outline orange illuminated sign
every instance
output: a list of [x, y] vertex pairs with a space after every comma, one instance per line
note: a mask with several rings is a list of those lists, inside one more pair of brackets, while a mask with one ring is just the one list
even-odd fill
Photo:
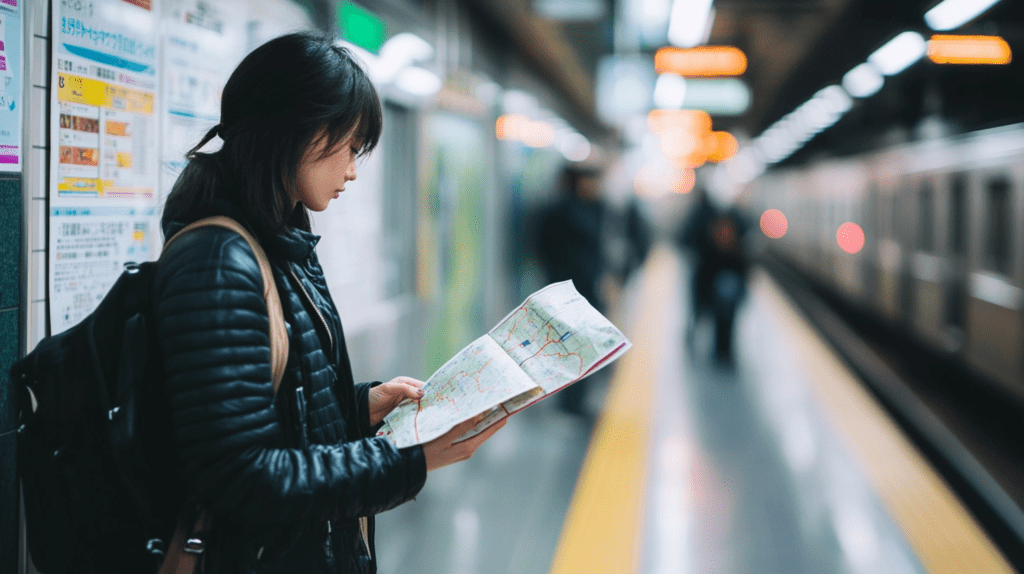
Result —
[[927, 55], [933, 62], [941, 64], [979, 64], [1002, 65], [1009, 64], [1012, 57], [1010, 45], [999, 36], [933, 35], [929, 41]]
[[700, 110], [675, 110], [655, 109], [648, 116], [648, 127], [659, 136], [662, 153], [678, 165], [685, 168], [696, 168], [708, 162], [719, 162], [733, 157], [738, 151], [738, 143], [730, 133], [722, 131], [712, 131], [712, 120], [707, 112]]
[[720, 162], [732, 158], [738, 151], [738, 143], [735, 137], [728, 132], [722, 131], [716, 131], [709, 134], [708, 138], [712, 145], [708, 146], [711, 150], [708, 155], [707, 161], [712, 162]]
[[657, 134], [670, 129], [682, 130], [694, 132], [707, 132], [711, 131], [712, 121], [711, 116], [703, 110], [677, 110], [655, 109], [648, 114], [648, 127]]
[[658, 50], [655, 55], [655, 68], [657, 73], [671, 73], [686, 77], [708, 77], [735, 76], [743, 74], [747, 67], [747, 59], [744, 53], [737, 48], [729, 46], [703, 46], [688, 49], [665, 47]]

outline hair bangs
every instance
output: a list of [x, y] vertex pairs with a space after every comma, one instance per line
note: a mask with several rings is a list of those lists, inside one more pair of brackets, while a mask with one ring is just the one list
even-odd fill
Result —
[[328, 155], [349, 136], [353, 137], [359, 145], [358, 156], [364, 156], [373, 151], [378, 143], [383, 129], [382, 107], [378, 94], [369, 77], [354, 55], [348, 50], [342, 47], [333, 47], [342, 62], [334, 96], [332, 117], [327, 121], [322, 137], [326, 138], [323, 154]]

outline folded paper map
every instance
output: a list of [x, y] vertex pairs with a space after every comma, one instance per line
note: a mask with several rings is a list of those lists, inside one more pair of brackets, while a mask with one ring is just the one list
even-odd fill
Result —
[[447, 362], [426, 381], [422, 398], [417, 401], [406, 400], [388, 414], [378, 435], [385, 437], [399, 448], [425, 443], [442, 436], [458, 424], [485, 413], [487, 417], [461, 439], [473, 436], [508, 415], [524, 408], [574, 383], [609, 364], [627, 351], [632, 345], [621, 332], [576, 291], [571, 280], [552, 284], [531, 295], [488, 333], [469, 344]]

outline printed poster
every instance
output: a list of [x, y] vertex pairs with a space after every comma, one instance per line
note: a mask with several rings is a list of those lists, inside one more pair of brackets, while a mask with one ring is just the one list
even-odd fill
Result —
[[49, 292], [51, 333], [58, 333], [76, 324], [95, 308], [128, 263], [155, 259], [160, 244], [158, 182], [157, 70], [159, 21], [155, 7], [158, 0], [71, 0], [53, 3], [53, 48], [50, 132], [51, 137], [49, 247]]
[[[163, 5], [162, 67], [163, 121], [161, 144], [160, 204], [169, 192], [186, 163], [185, 155], [220, 119], [220, 107], [222, 90], [232, 71], [245, 54], [247, 42], [248, 3], [244, 0], [221, 0], [215, 3], [202, 0], [164, 0]], [[211, 152], [218, 148], [221, 140], [214, 138], [202, 151]]]
[[22, 53], [21, 16], [18, 0], [0, 0], [0, 172], [20, 172], [22, 168], [22, 87], [24, 79], [24, 70]]

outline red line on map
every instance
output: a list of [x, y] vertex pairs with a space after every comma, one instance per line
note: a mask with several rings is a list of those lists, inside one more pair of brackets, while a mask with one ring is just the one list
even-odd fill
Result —
[[[477, 383], [478, 391], [483, 392], [484, 390], [480, 385], [479, 376], [482, 372], [496, 357], [493, 357], [485, 363], [476, 371], [469, 372], [461, 371], [448, 379], [442, 386], [448, 384], [462, 376], [473, 379]], [[417, 400], [417, 410], [413, 420], [413, 426], [417, 444], [420, 442], [418, 430], [418, 416], [422, 409], [422, 403], [423, 399]], [[456, 401], [448, 399], [443, 399], [451, 404], [455, 405]], [[439, 397], [436, 397], [438, 401], [443, 400]]]

